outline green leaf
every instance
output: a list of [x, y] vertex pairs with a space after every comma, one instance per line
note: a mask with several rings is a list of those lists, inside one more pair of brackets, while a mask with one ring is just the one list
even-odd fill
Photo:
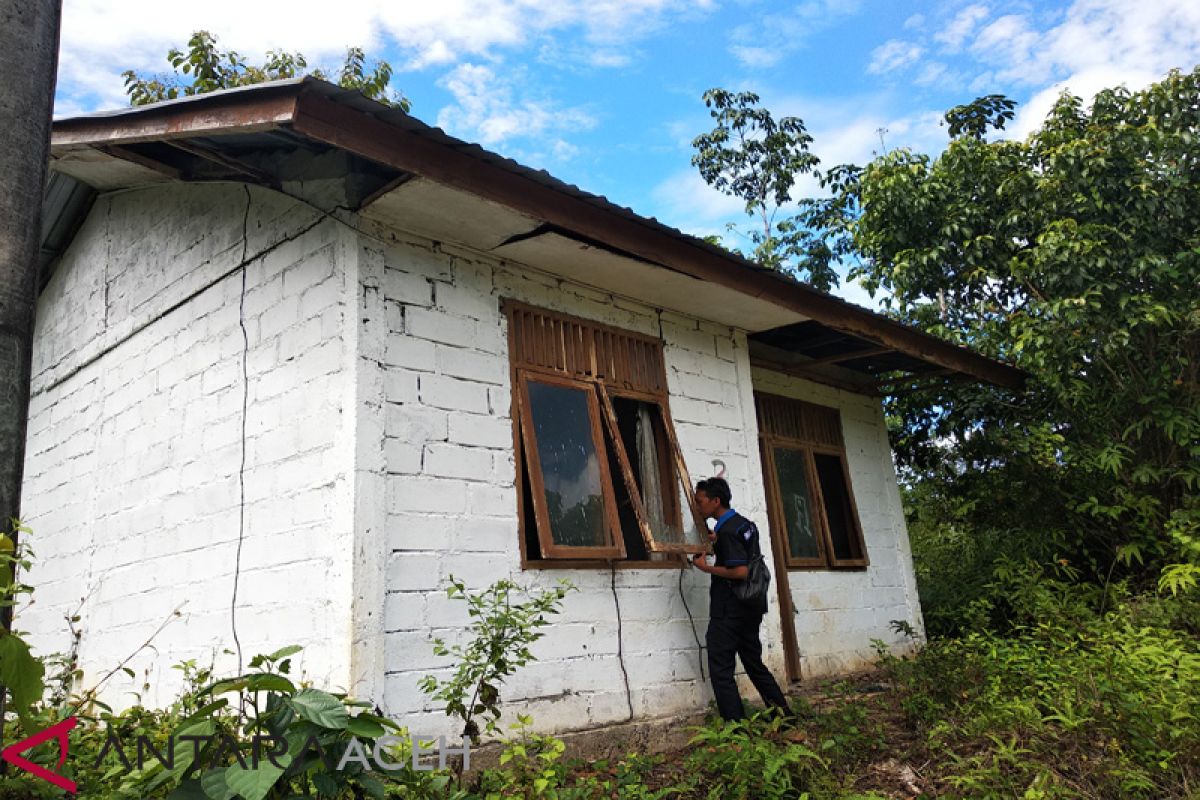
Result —
[[284, 658], [294, 655], [302, 651], [304, 647], [297, 645], [289, 645], [278, 650], [271, 654], [268, 658], [273, 661], [277, 661]]
[[206, 793], [200, 781], [196, 779], [188, 779], [182, 783], [177, 787], [167, 796], [166, 800], [208, 800], [209, 796]]
[[273, 691], [291, 695], [296, 693], [296, 689], [293, 683], [288, 679], [278, 675], [264, 674], [249, 675], [246, 679], [246, 690], [251, 691]]
[[319, 772], [312, 775], [312, 782], [322, 796], [328, 797], [332, 797], [336, 796], [339, 790], [338, 783], [331, 777], [327, 774]]
[[359, 737], [374, 739], [384, 736], [386, 732], [384, 726], [374, 720], [369, 718], [365, 715], [360, 715], [350, 719], [346, 726], [346, 730], [353, 735]]
[[236, 793], [234, 790], [230, 789], [226, 782], [224, 768], [211, 768], [204, 771], [199, 780], [206, 797], [210, 800], [232, 800]]
[[262, 759], [254, 769], [243, 769], [239, 764], [233, 764], [226, 768], [224, 775], [224, 780], [229, 789], [239, 795], [245, 800], [263, 800], [271, 789], [278, 781], [284, 770], [273, 765], [269, 760]]
[[0, 630], [0, 684], [8, 689], [14, 710], [20, 715], [27, 715], [34, 704], [40, 700], [44, 690], [44, 677], [45, 669], [43, 663], [32, 655], [27, 644], [16, 634]]
[[305, 689], [292, 696], [289, 700], [292, 707], [304, 718], [323, 727], [338, 730], [345, 730], [349, 721], [349, 716], [342, 702], [331, 694], [315, 689]]
[[379, 800], [384, 800], [388, 794], [385, 785], [378, 780], [368, 775], [363, 775], [358, 778], [358, 782], [368, 795]]

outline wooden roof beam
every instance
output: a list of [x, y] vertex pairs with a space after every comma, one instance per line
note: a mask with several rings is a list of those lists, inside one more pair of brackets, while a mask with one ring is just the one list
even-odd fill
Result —
[[870, 348], [826, 357], [816, 358], [803, 362], [805, 366], [813, 366], [833, 364], [896, 352], [895, 348], [883, 346], [881, 347]]

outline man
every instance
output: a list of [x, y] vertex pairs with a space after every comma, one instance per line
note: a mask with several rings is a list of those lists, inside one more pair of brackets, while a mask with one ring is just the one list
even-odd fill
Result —
[[713, 576], [710, 591], [710, 621], [706, 636], [709, 669], [718, 710], [724, 720], [744, 719], [745, 713], [735, 680], [735, 656], [740, 658], [744, 669], [768, 707], [789, 713], [788, 703], [777, 682], [762, 661], [759, 628], [766, 607], [749, 607], [734, 595], [732, 583], [747, 578], [750, 559], [761, 551], [757, 527], [730, 507], [732, 497], [728, 483], [723, 478], [709, 478], [698, 483], [695, 492], [696, 502], [702, 514], [717, 521], [709, 536], [714, 545], [715, 565], [709, 565], [704, 556], [695, 556], [691, 562], [694, 567]]

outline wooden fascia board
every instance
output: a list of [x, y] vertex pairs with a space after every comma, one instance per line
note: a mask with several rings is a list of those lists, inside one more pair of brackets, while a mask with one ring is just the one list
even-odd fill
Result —
[[399, 128], [311, 91], [300, 94], [293, 127], [296, 132], [376, 161], [476, 195], [675, 270], [774, 303], [842, 331], [1001, 386], [1020, 388], [1025, 377], [1021, 371], [851, 306], [814, 289], [733, 263], [717, 254], [623, 216], [414, 133]]
[[120, 116], [81, 118], [54, 123], [51, 144], [55, 150], [86, 146], [112, 145], [234, 133], [246, 133], [270, 129], [292, 122], [296, 109], [296, 88], [289, 92], [260, 97], [251, 91], [236, 97], [222, 98], [220, 103], [202, 102], [171, 104], [141, 112], [134, 109]]

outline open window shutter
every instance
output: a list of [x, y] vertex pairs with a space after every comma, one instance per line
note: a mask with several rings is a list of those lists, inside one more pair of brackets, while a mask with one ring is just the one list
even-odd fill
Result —
[[622, 558], [625, 554], [624, 542], [619, 533], [616, 510], [601, 424], [599, 402], [590, 383], [563, 377], [519, 373], [520, 421], [532, 488], [539, 541], [543, 554], [549, 557]]

